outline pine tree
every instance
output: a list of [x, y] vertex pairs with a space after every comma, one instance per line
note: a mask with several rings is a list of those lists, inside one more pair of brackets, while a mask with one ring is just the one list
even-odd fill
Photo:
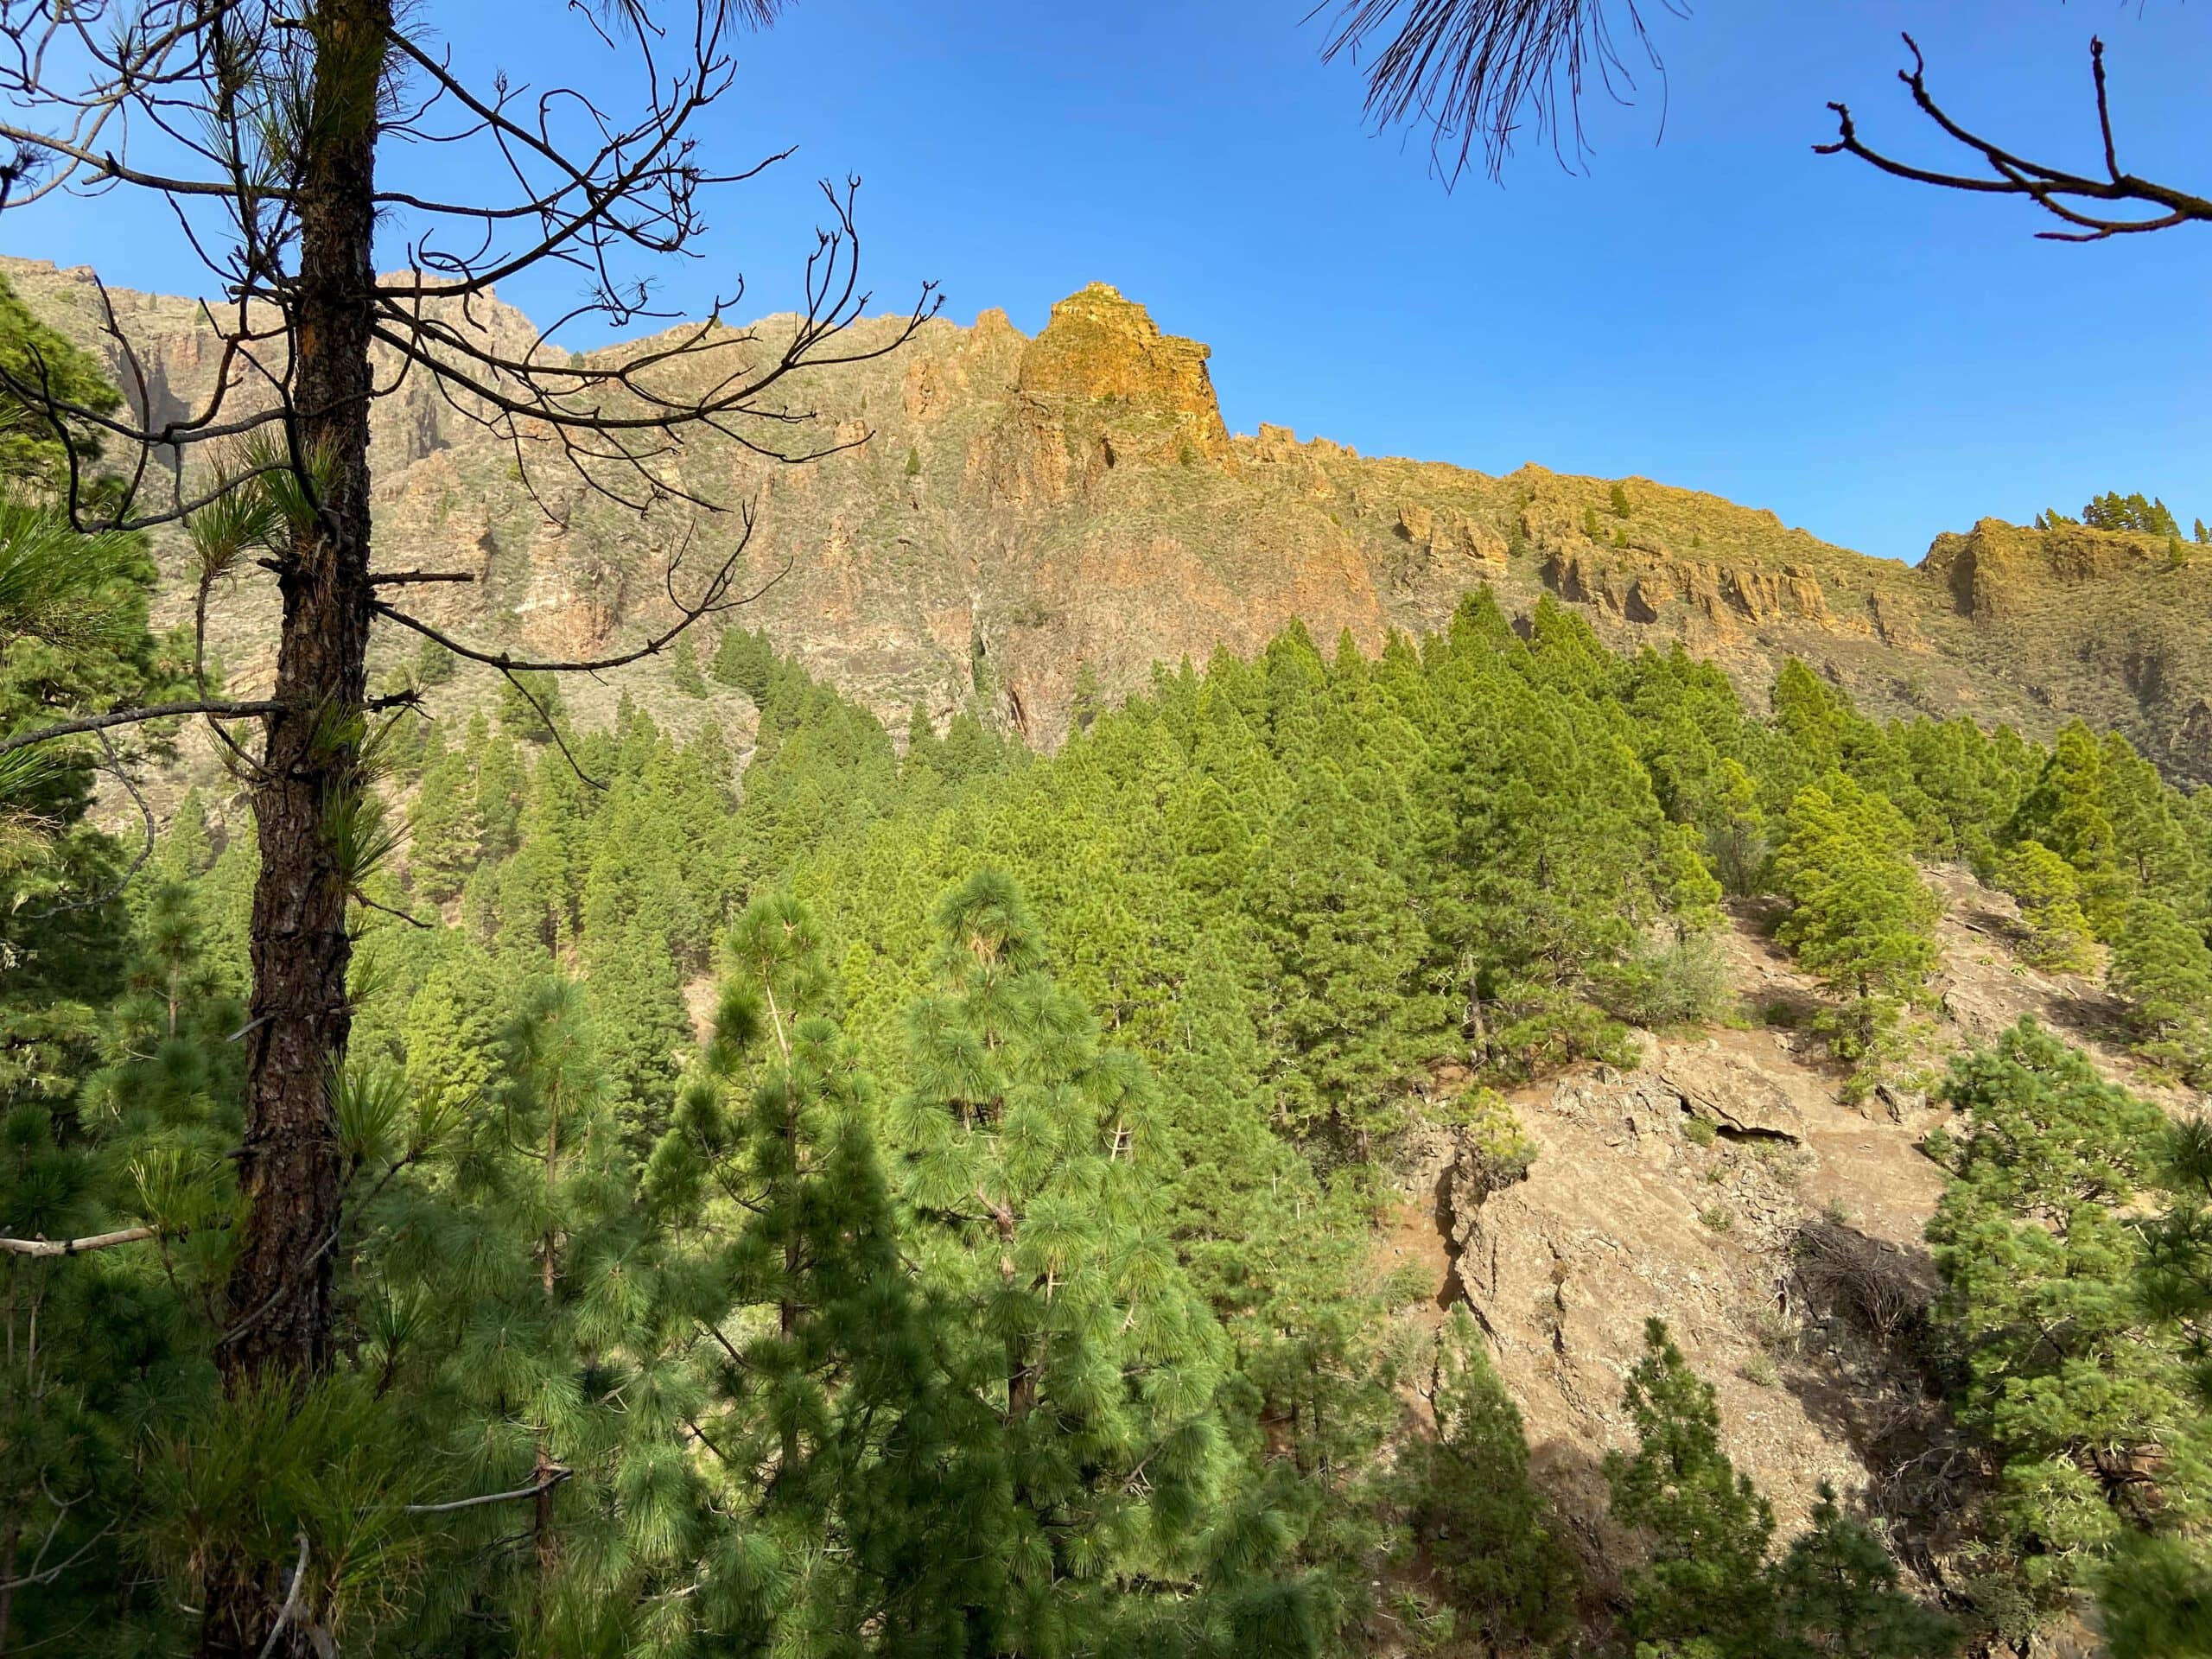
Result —
[[1300, 1132], [1326, 1135], [1364, 1160], [1374, 1140], [1397, 1127], [1400, 1096], [1418, 1067], [1438, 1046], [1439, 1009], [1421, 994], [1416, 978], [1427, 944], [1407, 887], [1377, 857], [1381, 825], [1362, 811], [1332, 771], [1316, 769], [1270, 843], [1267, 864], [1255, 876], [1250, 904], [1272, 961], [1275, 992], [1267, 1032], [1278, 1056], [1276, 1082], [1284, 1116]]
[[501, 728], [526, 741], [537, 744], [549, 743], [564, 716], [558, 677], [550, 672], [523, 671], [501, 677], [497, 709], [498, 717]]
[[1908, 859], [1898, 849], [1907, 833], [1893, 807], [1839, 776], [1830, 788], [1811, 787], [1801, 791], [1791, 805], [1789, 834], [1774, 861], [1774, 885], [1792, 904], [1777, 934], [1806, 969], [1821, 980], [1839, 1003], [1826, 1021], [1838, 1053], [1872, 1066], [1885, 1059], [1904, 1007], [1921, 995], [1939, 957], [1932, 928], [1939, 907]]
[[512, 856], [519, 843], [527, 775], [513, 740], [504, 732], [486, 739], [478, 753], [475, 767], [474, 804], [477, 814], [480, 859], [494, 863]]
[[[641, 1217], [630, 1200], [637, 1174], [613, 1114], [580, 988], [550, 976], [527, 989], [498, 1047], [496, 1103], [458, 1116], [436, 1179], [394, 1189], [376, 1255], [383, 1268], [364, 1361], [410, 1412], [443, 1482], [468, 1491], [520, 1497], [449, 1513], [453, 1571], [423, 1580], [400, 1645], [448, 1651], [493, 1632], [516, 1652], [670, 1652], [694, 1619], [702, 1565], [728, 1564], [727, 1554], [711, 1555], [698, 1518], [710, 1513], [702, 1472], [683, 1451], [688, 1390], [655, 1312], [656, 1275]], [[663, 1624], [672, 1601], [682, 1608], [677, 1632]]]
[[956, 1652], [974, 1611], [994, 1602], [1001, 1547], [988, 1458], [969, 1458], [962, 1437], [976, 1409], [946, 1382], [938, 1334], [902, 1266], [897, 1215], [874, 1147], [872, 1084], [829, 1014], [829, 978], [812, 919], [788, 897], [756, 899], [736, 924], [713, 1039], [647, 1173], [649, 1200], [680, 1230], [696, 1264], [683, 1279], [702, 1337], [692, 1353], [709, 1394], [695, 1432], [710, 1455], [719, 1510], [731, 1517], [731, 1548], [773, 1554], [769, 1579], [781, 1587], [769, 1627], [835, 1637], [880, 1621], [883, 1652]]
[[2212, 1498], [2202, 1473], [2212, 1440], [2197, 1406], [2180, 1332], [2156, 1318], [2156, 1302], [2144, 1294], [2145, 1230], [2127, 1219], [2142, 1184], [2155, 1174], [2166, 1122], [2156, 1107], [2101, 1079], [2082, 1053], [2025, 1020], [1993, 1046], [1955, 1060], [1943, 1099], [1962, 1115], [1963, 1134], [1944, 1151], [1954, 1176], [1927, 1230], [1945, 1289], [1934, 1311], [1935, 1332], [1963, 1375], [1955, 1409], [1995, 1448], [2002, 1465], [2002, 1533], [2025, 1589], [2049, 1606], [2133, 1528], [2188, 1526]]
[[1783, 1641], [1776, 1652], [1789, 1659], [1944, 1659], [1958, 1650], [1961, 1634], [1949, 1620], [1900, 1591], [1898, 1567], [1870, 1528], [1842, 1513], [1832, 1486], [1822, 1481], [1808, 1532], [1796, 1538], [1773, 1572]]
[[1038, 937], [1011, 882], [987, 870], [957, 889], [941, 909], [940, 992], [916, 1007], [910, 1023], [911, 1089], [893, 1114], [905, 1155], [901, 1186], [917, 1217], [921, 1274], [961, 1341], [951, 1356], [952, 1374], [992, 1433], [969, 1452], [999, 1459], [1005, 1589], [997, 1605], [981, 1611], [985, 1652], [1087, 1645], [1141, 1611], [1121, 1604], [1113, 1586], [1132, 1576], [1193, 1575], [1217, 1594], [1271, 1574], [1283, 1539], [1280, 1524], [1235, 1493], [1215, 1396], [1228, 1355], [1219, 1327], [1185, 1281], [1153, 1213], [1152, 1084], [1135, 1056], [1101, 1046], [1092, 1021], [1046, 973]]
[[2128, 906], [2112, 950], [2109, 973], [2112, 988], [2126, 1004], [2125, 1017], [2139, 1052], [2183, 1079], [2196, 1084], [2212, 1079], [2212, 951], [2200, 932], [2159, 900], [2143, 897]]
[[1707, 828], [1707, 842], [1720, 882], [1727, 893], [1742, 898], [1757, 892], [1769, 852], [1768, 825], [1759, 801], [1758, 783], [1741, 763], [1731, 756], [1722, 760]]
[[418, 644], [411, 668], [411, 677], [416, 686], [432, 688], [451, 682], [457, 671], [460, 660], [442, 642], [426, 638]]
[[1614, 516], [1625, 520], [1631, 516], [1631, 505], [1624, 485], [1618, 481], [1611, 486], [1609, 498], [1611, 509]]
[[1775, 1632], [1774, 1594], [1764, 1574], [1764, 1556], [1775, 1527], [1770, 1507], [1719, 1448], [1718, 1409], [1713, 1388], [1691, 1370], [1661, 1320], [1647, 1322], [1644, 1355], [1629, 1374], [1624, 1402], [1639, 1437], [1634, 1452], [1610, 1452], [1604, 1462], [1614, 1517], [1649, 1538], [1650, 1558], [1627, 1575], [1630, 1599], [1625, 1624], [1637, 1642], [1661, 1654], [1711, 1654], [1720, 1659], [1770, 1653]]
[[691, 1028], [673, 957], [664, 937], [641, 920], [633, 923], [597, 955], [587, 983], [594, 1043], [605, 1076], [608, 1106], [632, 1148], [640, 1153], [652, 1146], [666, 1127], [684, 1054], [691, 1046]]
[[431, 970], [409, 1003], [404, 1035], [405, 1081], [423, 1110], [441, 1121], [479, 1107], [493, 1096], [501, 1014], [496, 1003], [491, 964], [480, 951], [463, 947], [448, 952], [449, 961]]
[[704, 697], [707, 694], [707, 686], [697, 659], [696, 645], [689, 632], [678, 637], [671, 655], [671, 683], [678, 693], [688, 697]]
[[2080, 882], [2072, 865], [2036, 841], [2018, 842], [2005, 856], [1999, 873], [1999, 883], [2019, 901], [2029, 934], [2023, 953], [2027, 960], [2048, 971], [2087, 973], [2094, 964], [2094, 940], [2080, 904]]
[[238, 1137], [241, 1077], [238, 1046], [225, 1040], [242, 1016], [208, 976], [190, 893], [171, 884], [151, 894], [90, 1048], [67, 1077], [11, 1071], [0, 1099], [0, 1217], [15, 1236], [66, 1240], [143, 1226], [153, 1240], [126, 1249], [54, 1259], [0, 1250], [0, 1650], [168, 1651], [188, 1641], [159, 1580], [118, 1535], [158, 1538], [175, 1529], [156, 1439], [177, 1433], [212, 1393], [205, 1313], [226, 1268], [226, 1234], [236, 1190], [229, 1154]]
[[775, 665], [774, 654], [765, 635], [732, 626], [721, 634], [711, 665], [712, 676], [719, 682], [741, 689], [758, 707], [766, 707]]
[[1543, 1505], [1529, 1483], [1527, 1445], [1522, 1420], [1487, 1357], [1484, 1338], [1465, 1307], [1456, 1307], [1439, 1338], [1432, 1396], [1437, 1439], [1421, 1451], [1410, 1504], [1414, 1530], [1454, 1608], [1484, 1642], [1494, 1648], [1548, 1642], [1565, 1633], [1573, 1609], [1574, 1584], [1572, 1558], [1548, 1528]]
[[2072, 864], [2080, 880], [2082, 906], [2098, 938], [2107, 941], [2115, 938], [2128, 895], [2128, 884], [2120, 862], [2118, 839], [2107, 796], [2106, 768], [2100, 745], [2078, 721], [2062, 729], [2041, 776], [2016, 813], [2010, 834], [2013, 840], [2033, 838]]
[[423, 784], [409, 810], [408, 873], [413, 889], [436, 905], [457, 898], [481, 850], [481, 830], [476, 810], [474, 779], [466, 749], [435, 753], [425, 767]]

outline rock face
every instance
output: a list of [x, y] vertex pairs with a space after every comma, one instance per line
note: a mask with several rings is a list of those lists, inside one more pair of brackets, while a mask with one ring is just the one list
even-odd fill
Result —
[[[1855, 555], [1722, 499], [1630, 478], [1618, 486], [1527, 466], [1503, 476], [1357, 452], [1274, 425], [1233, 437], [1224, 424], [1201, 344], [1163, 333], [1141, 306], [1096, 283], [1061, 302], [1034, 340], [988, 310], [968, 329], [935, 321], [892, 356], [801, 378], [787, 400], [817, 419], [779, 436], [838, 452], [806, 467], [783, 467], [713, 435], [695, 439], [672, 464], [703, 499], [755, 512], [747, 573], [764, 594], [743, 616], [820, 674], [894, 719], [917, 702], [936, 717], [971, 702], [1040, 744], [1058, 741], [1083, 664], [1109, 693], [1143, 683], [1154, 664], [1255, 648], [1296, 618], [1327, 648], [1343, 635], [1373, 651], [1390, 630], [1439, 627], [1465, 593], [1487, 585], [1510, 611], [1527, 611], [1547, 591], [1580, 607], [1613, 645], [1681, 642], [1761, 696], [1784, 655], [1798, 655], [1879, 714], [1969, 712], [2044, 733], [2074, 714], [2118, 725], [2176, 776], [2212, 779], [2212, 555], [2172, 567], [2159, 540], [2075, 529], [2040, 533], [1990, 521], [1939, 540], [1920, 569]], [[557, 461], [513, 451], [416, 374], [372, 411], [378, 535], [404, 549], [403, 564], [470, 571], [477, 581], [416, 594], [423, 615], [491, 646], [594, 651], [666, 616], [661, 572], [676, 544], [716, 546], [736, 531], [734, 510], [688, 526], [669, 513], [642, 521], [582, 489]], [[92, 273], [0, 258], [0, 273], [35, 310], [105, 359], [128, 395], [164, 420], [205, 403], [221, 358], [213, 328], [194, 302], [117, 291], [110, 296], [145, 372], [138, 385], [106, 333]], [[245, 588], [219, 600], [215, 641], [237, 685], [268, 673], [268, 597]], [[549, 350], [518, 311], [481, 297], [454, 326], [480, 328], [511, 353]], [[777, 350], [792, 319], [716, 334], [730, 359]], [[860, 322], [845, 342], [861, 350], [895, 338], [895, 319]]]
[[1656, 1071], [1660, 1081], [1678, 1096], [1686, 1112], [1724, 1133], [1801, 1143], [1804, 1137], [1804, 1118], [1789, 1085], [1755, 1063], [1722, 1051], [1716, 1041], [1696, 1046], [1677, 1046], [1662, 1052]]
[[[1822, 1479], [1888, 1521], [1902, 1560], [1932, 1588], [1974, 1568], [1955, 1553], [1972, 1485], [1922, 1475], [1953, 1464], [1954, 1431], [1925, 1373], [1916, 1332], [1939, 1284], [1923, 1236], [1945, 1178], [1919, 1147], [1945, 1115], [1940, 1102], [1900, 1090], [1855, 1105], [1842, 1098], [1840, 1073], [1816, 1041], [1788, 1027], [1639, 1039], [1637, 1063], [1624, 1068], [1587, 1064], [1511, 1096], [1520, 1135], [1502, 1138], [1491, 1113], [1434, 1151], [1414, 1173], [1414, 1209], [1434, 1208], [1441, 1306], [1463, 1301], [1476, 1317], [1530, 1435], [1533, 1477], [1554, 1503], [1600, 1591], [1634, 1552], [1609, 1522], [1602, 1455], [1634, 1440], [1620, 1402], [1624, 1376], [1641, 1354], [1645, 1318], [1662, 1317], [1692, 1365], [1717, 1389], [1725, 1448], [1773, 1499], [1783, 1536], [1802, 1525]], [[2029, 969], [2012, 954], [2018, 931], [2010, 902], [1959, 868], [1927, 873], [1942, 903], [1941, 1012], [1918, 1035], [1916, 1063], [1936, 1073], [1958, 1048], [1990, 1040], [2028, 1014], [2077, 1042], [2105, 1073], [2177, 1111], [2191, 1103], [2113, 1046], [2093, 985]], [[1732, 988], [1748, 1006], [1797, 1007], [1815, 991], [1747, 907], [1719, 941]]]

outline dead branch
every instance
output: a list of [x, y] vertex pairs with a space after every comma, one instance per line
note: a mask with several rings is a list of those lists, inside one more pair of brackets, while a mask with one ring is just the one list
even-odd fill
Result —
[[[1952, 172], [1903, 162], [1864, 143], [1847, 105], [1831, 103], [1840, 125], [1837, 140], [1814, 147], [1820, 155], [1850, 155], [1892, 176], [1945, 189], [2024, 198], [2070, 228], [2037, 232], [2040, 239], [2081, 243], [2164, 230], [2190, 222], [2212, 223], [2212, 199], [2126, 172], [2120, 164], [2101, 38], [2092, 39], [2090, 60], [2103, 172], [2094, 176], [2031, 159], [1975, 132], [1949, 114], [1928, 90], [1924, 54], [1909, 33], [1902, 37], [1912, 58], [1911, 67], [1897, 72], [1917, 108], [1950, 142], [1977, 156], [1989, 175]], [[2113, 207], [2140, 210], [2114, 213]]]
[[159, 1236], [162, 1230], [151, 1225], [142, 1225], [100, 1234], [70, 1239], [17, 1238], [0, 1236], [0, 1253], [37, 1258], [67, 1257], [104, 1249]]
[[271, 701], [194, 700], [124, 709], [59, 722], [0, 740], [0, 755], [61, 738], [168, 718], [200, 715], [223, 718], [242, 718], [277, 713], [284, 705]]

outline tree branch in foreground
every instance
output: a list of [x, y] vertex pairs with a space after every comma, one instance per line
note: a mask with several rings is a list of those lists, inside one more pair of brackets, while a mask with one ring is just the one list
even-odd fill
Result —
[[1904, 162], [1872, 148], [1860, 138], [1848, 105], [1831, 102], [1840, 129], [1837, 140], [1814, 147], [1818, 155], [1850, 154], [1891, 176], [1947, 189], [2025, 198], [2071, 228], [2038, 232], [2038, 238], [2079, 243], [2163, 230], [2189, 222], [2212, 223], [2212, 199], [2128, 173], [2119, 163], [2101, 38], [2092, 38], [2091, 63], [2103, 169], [2101, 176], [2082, 174], [2025, 157], [1970, 130], [1949, 114], [1927, 90], [1924, 54], [1909, 33], [1902, 37], [1912, 56], [1912, 67], [1897, 73], [1918, 108], [1948, 139], [1980, 159], [1989, 175], [1951, 172]]
[[64, 1257], [84, 1254], [158, 1236], [162, 1230], [151, 1225], [141, 1225], [105, 1233], [70, 1239], [17, 1238], [0, 1236], [0, 1253], [35, 1258]]
[[88, 734], [122, 726], [172, 717], [200, 715], [235, 719], [277, 713], [283, 705], [271, 701], [241, 702], [216, 700], [182, 702], [118, 710], [54, 724], [0, 740], [0, 755], [72, 735]]
[[513, 1491], [434, 1503], [410, 1504], [404, 1507], [402, 1513], [418, 1516], [451, 1513], [482, 1506], [537, 1497], [556, 1486], [571, 1477], [574, 1471], [569, 1468], [556, 1466], [546, 1471], [545, 1478], [531, 1485]]

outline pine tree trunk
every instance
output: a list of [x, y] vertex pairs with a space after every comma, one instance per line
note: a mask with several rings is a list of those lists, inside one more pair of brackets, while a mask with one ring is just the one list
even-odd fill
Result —
[[[226, 1394], [307, 1382], [328, 1370], [334, 1346], [334, 1266], [342, 1195], [332, 1081], [349, 1037], [347, 887], [325, 823], [330, 802], [355, 787], [371, 618], [368, 436], [376, 99], [390, 0], [321, 0], [315, 11], [314, 118], [305, 124], [300, 171], [300, 252], [291, 313], [296, 435], [322, 491], [321, 526], [296, 536], [278, 577], [283, 613], [274, 698], [286, 707], [268, 719], [264, 773], [254, 795], [261, 865], [252, 906], [245, 1129], [238, 1170], [246, 1215], [228, 1288], [229, 1320], [217, 1352]], [[203, 1656], [312, 1653], [313, 1607], [271, 1639], [290, 1563], [257, 1561], [224, 1552], [207, 1570]]]

